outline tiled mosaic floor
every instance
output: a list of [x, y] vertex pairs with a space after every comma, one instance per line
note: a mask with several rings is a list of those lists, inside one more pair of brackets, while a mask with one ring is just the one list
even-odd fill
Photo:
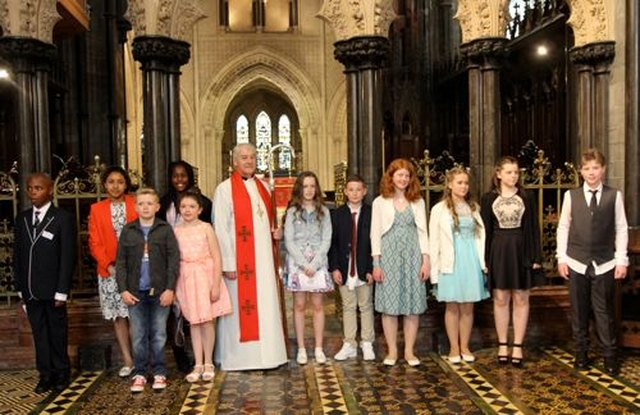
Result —
[[302, 368], [293, 362], [276, 370], [266, 371], [217, 373], [214, 382], [189, 385], [175, 372], [171, 372], [169, 387], [163, 392], [152, 392], [149, 388], [141, 394], [133, 395], [128, 391], [128, 382], [118, 378], [115, 371], [80, 373], [67, 391], [57, 395], [38, 395], [32, 392], [38, 377], [34, 370], [0, 373], [0, 414], [48, 413], [97, 414], [254, 414], [258, 413], [271, 414], [364, 414], [497, 413], [501, 414], [640, 413], [640, 354], [636, 351], [624, 351], [622, 374], [614, 379], [603, 373], [597, 362], [590, 371], [574, 372], [570, 355], [564, 349], [551, 347], [528, 350], [525, 366], [519, 369], [497, 364], [494, 349], [476, 351], [477, 361], [471, 364], [453, 365], [434, 353], [424, 353], [420, 367], [412, 368], [401, 361], [394, 367], [385, 367], [379, 362], [364, 362], [360, 358], [342, 362], [329, 361], [324, 367], [312, 362]]

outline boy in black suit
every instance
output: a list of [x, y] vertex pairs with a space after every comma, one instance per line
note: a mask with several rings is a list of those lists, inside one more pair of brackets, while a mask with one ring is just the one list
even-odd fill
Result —
[[361, 317], [361, 345], [364, 360], [375, 360], [375, 354], [373, 348], [374, 334], [372, 268], [370, 232], [371, 222], [371, 206], [363, 202], [367, 189], [362, 176], [352, 175], [347, 178], [344, 192], [347, 198], [347, 203], [334, 211], [332, 215], [332, 243], [328, 254], [329, 268], [335, 283], [338, 285], [342, 300], [343, 316], [344, 343], [340, 351], [334, 356], [334, 360], [344, 360], [357, 356], [357, 344], [356, 340], [357, 324], [357, 308], [359, 308]]
[[53, 182], [47, 174], [38, 172], [30, 175], [27, 181], [27, 192], [33, 206], [17, 215], [15, 230], [14, 261], [14, 276], [17, 290], [22, 299], [31, 327], [35, 345], [36, 367], [41, 377], [35, 389], [35, 393], [43, 393], [52, 388], [57, 392], [61, 392], [69, 385], [70, 365], [67, 349], [68, 340], [66, 303], [69, 292], [75, 264], [76, 236], [73, 216], [52, 204]]

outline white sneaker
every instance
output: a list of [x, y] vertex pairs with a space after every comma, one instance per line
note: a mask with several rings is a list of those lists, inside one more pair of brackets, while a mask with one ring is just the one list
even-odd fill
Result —
[[327, 360], [326, 356], [323, 351], [322, 348], [315, 348], [315, 359], [318, 364], [325, 364]]
[[307, 351], [303, 348], [299, 348], [298, 351], [296, 360], [299, 365], [303, 365], [307, 364], [308, 360], [306, 352]]
[[128, 377], [132, 374], [134, 367], [124, 366], [119, 370], [118, 375], [120, 377]]
[[350, 344], [351, 343], [344, 342], [342, 347], [339, 352], [334, 355], [334, 359], [338, 361], [343, 361], [350, 358], [355, 358], [357, 355], [357, 349]]
[[367, 361], [371, 361], [375, 360], [375, 354], [372, 343], [370, 342], [362, 342], [361, 345], [362, 350], [363, 354], [363, 360]]

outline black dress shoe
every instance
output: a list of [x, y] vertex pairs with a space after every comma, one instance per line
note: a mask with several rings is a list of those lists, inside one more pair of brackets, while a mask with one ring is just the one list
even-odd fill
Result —
[[66, 378], [61, 378], [56, 380], [53, 385], [53, 389], [54, 391], [59, 393], [64, 391], [68, 387], [70, 383], [69, 379], [65, 377]]
[[47, 378], [40, 378], [40, 379], [36, 386], [34, 390], [35, 393], [40, 394], [44, 393], [50, 390], [51, 388], [51, 380]]
[[605, 371], [608, 375], [612, 376], [616, 376], [618, 373], [619, 369], [617, 361], [615, 357], [605, 357], [604, 360], [604, 365]]
[[581, 353], [577, 353], [575, 358], [574, 365], [574, 369], [581, 371], [587, 370], [590, 366], [590, 361], [588, 357], [587, 353], [585, 353], [579, 352]]

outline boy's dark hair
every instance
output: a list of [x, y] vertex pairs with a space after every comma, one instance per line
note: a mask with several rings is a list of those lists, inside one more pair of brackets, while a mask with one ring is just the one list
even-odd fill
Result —
[[362, 183], [365, 188], [366, 188], [366, 184], [362, 176], [358, 175], [360, 174], [350, 174], [347, 178], [345, 182], [345, 187], [348, 183], [353, 182], [357, 182]]
[[598, 149], [594, 148], [590, 148], [581, 154], [581, 165], [583, 165], [587, 162], [594, 161], [602, 166], [606, 166], [605, 156]]

